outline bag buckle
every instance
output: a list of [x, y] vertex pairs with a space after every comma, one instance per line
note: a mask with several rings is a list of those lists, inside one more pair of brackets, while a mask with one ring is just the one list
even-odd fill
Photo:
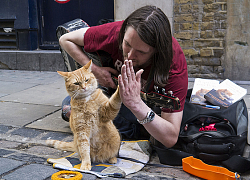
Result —
[[237, 180], [241, 180], [241, 179], [237, 172], [235, 172], [235, 179]]

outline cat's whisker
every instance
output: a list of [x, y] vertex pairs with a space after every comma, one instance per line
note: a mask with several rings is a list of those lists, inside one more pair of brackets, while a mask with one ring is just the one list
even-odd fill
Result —
[[79, 90], [75, 90], [70, 92], [74, 93], [72, 94], [74, 94]]
[[79, 94], [77, 91], [74, 96], [74, 100]]
[[73, 100], [75, 100], [76, 95], [74, 94], [72, 97]]
[[72, 95], [72, 99], [75, 99], [78, 94], [78, 91], [73, 91], [74, 94]]

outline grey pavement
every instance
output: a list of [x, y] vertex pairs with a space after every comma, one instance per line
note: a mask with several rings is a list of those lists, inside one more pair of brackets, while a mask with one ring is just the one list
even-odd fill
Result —
[[[59, 158], [71, 154], [71, 152], [62, 151], [46, 146], [45, 139], [54, 139], [68, 141], [72, 140], [73, 137], [68, 123], [62, 120], [61, 115], [61, 102], [67, 95], [64, 85], [64, 80], [56, 72], [52, 72], [9, 70], [0, 70], [0, 109], [1, 113], [0, 118], [0, 180], [49, 180], [52, 174], [58, 171], [45, 161], [49, 158]], [[146, 165], [142, 170], [134, 174], [129, 175], [125, 178], [138, 180], [147, 179], [157, 180], [164, 179], [182, 179], [193, 180], [200, 179], [185, 172], [180, 168], [174, 168], [158, 167]], [[249, 111], [250, 105], [250, 82], [246, 81], [237, 81], [236, 83], [248, 89], [248, 94], [244, 97]], [[154, 163], [159, 164], [159, 160], [156, 154], [153, 154], [150, 163]], [[99, 179], [93, 175], [83, 174], [83, 179]], [[249, 158], [250, 148], [247, 146], [244, 156]], [[193, 87], [193, 79], [190, 79], [189, 88]], [[250, 175], [246, 174], [241, 177], [249, 179]], [[114, 178], [103, 178], [106, 179], [116, 179]]]

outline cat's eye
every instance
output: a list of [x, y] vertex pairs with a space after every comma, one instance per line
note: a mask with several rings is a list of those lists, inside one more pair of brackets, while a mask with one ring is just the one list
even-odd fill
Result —
[[88, 82], [89, 80], [90, 79], [86, 79], [85, 82]]
[[80, 85], [80, 83], [78, 82], [73, 83], [76, 85]]

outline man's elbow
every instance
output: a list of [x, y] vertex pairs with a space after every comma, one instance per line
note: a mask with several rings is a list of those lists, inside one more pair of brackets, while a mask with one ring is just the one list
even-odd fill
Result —
[[169, 139], [169, 137], [166, 137], [162, 143], [162, 144], [168, 148], [170, 148], [174, 146], [177, 142], [178, 140], [178, 135], [180, 134], [176, 134], [172, 135]]
[[62, 35], [59, 39], [59, 43], [61, 47], [63, 47], [66, 41], [66, 34]]

